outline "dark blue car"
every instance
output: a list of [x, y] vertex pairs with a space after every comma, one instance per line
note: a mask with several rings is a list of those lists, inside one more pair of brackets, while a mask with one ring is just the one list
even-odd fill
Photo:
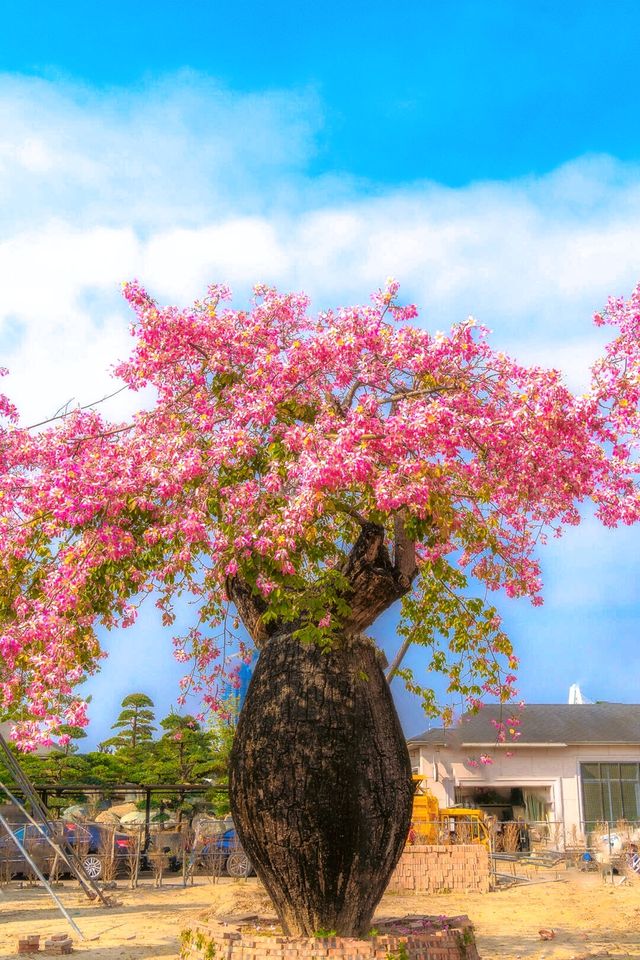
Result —
[[230, 828], [221, 835], [210, 840], [204, 845], [200, 853], [201, 858], [209, 860], [213, 857], [219, 858], [221, 868], [232, 878], [246, 878], [255, 872], [248, 857], [242, 848], [236, 832], [235, 828]]
[[206, 840], [202, 846], [192, 852], [191, 861], [203, 867], [211, 869], [217, 874], [225, 872], [232, 878], [245, 878], [255, 873], [248, 857], [242, 848], [236, 832], [235, 828], [230, 828], [220, 835]]

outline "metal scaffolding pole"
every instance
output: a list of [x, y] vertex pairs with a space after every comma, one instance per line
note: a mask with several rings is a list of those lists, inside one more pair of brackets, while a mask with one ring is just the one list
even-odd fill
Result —
[[[4, 737], [0, 733], [0, 751], [10, 772], [14, 777], [21, 791], [32, 807], [32, 812], [41, 822], [43, 835], [47, 833], [51, 839], [54, 833], [48, 810], [41, 801], [28, 777], [12, 753]], [[61, 851], [71, 871], [81, 885], [85, 893], [90, 900], [99, 899], [103, 905], [109, 907], [111, 903], [109, 899], [105, 897], [101, 889], [87, 874], [81, 861], [73, 848], [63, 834], [60, 840]], [[29, 818], [40, 829], [36, 820]]]
[[81, 939], [86, 939], [84, 935], [57, 896], [48, 881], [38, 867], [23, 844], [2, 815], [0, 813], [0, 823], [23, 855], [31, 868], [44, 886], [58, 907], [60, 911], [71, 926]]

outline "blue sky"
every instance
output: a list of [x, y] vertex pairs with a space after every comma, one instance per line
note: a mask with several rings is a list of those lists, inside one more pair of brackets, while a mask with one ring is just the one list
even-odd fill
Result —
[[341, 170], [377, 183], [392, 184], [427, 177], [455, 187], [479, 179], [547, 172], [568, 159], [590, 152], [608, 152], [623, 160], [637, 159], [638, 136], [634, 121], [640, 86], [635, 64], [640, 11], [633, 0], [567, 2], [512, 0], [433, 2], [362, 0], [318, 2], [143, 2], [112, 1], [108, 4], [35, 0], [5, 0], [2, 57], [5, 71], [78, 78], [101, 87], [140, 85], [186, 67], [212, 77], [230, 89], [244, 93], [277, 89], [313, 90], [322, 102], [323, 124], [310, 170], [314, 174]]
[[[640, 10], [636, 2], [537, 2], [309, 3], [119, 2], [110, 4], [5, 0], [0, 15], [0, 362], [12, 371], [6, 386], [30, 422], [41, 419], [69, 400], [85, 402], [110, 392], [109, 365], [128, 351], [127, 314], [118, 294], [119, 281], [137, 275], [160, 300], [187, 303], [214, 280], [230, 282], [241, 303], [257, 280], [309, 291], [317, 305], [362, 300], [390, 274], [399, 277], [405, 297], [420, 304], [422, 322], [437, 330], [472, 313], [494, 330], [493, 342], [526, 360], [560, 366], [578, 390], [603, 341], [589, 321], [608, 293], [627, 293], [640, 278], [640, 71], [636, 68]], [[580, 681], [591, 698], [637, 701], [640, 556], [638, 530], [604, 531], [590, 519], [545, 552], [546, 604], [540, 611], [521, 603], [501, 605], [522, 659], [522, 693], [529, 701], [563, 701], [571, 682]], [[111, 657], [93, 682], [91, 740], [103, 737], [120, 698], [134, 688], [146, 689], [166, 711], [180, 674], [151, 607], [128, 637], [107, 637]], [[418, 706], [398, 696], [407, 732], [424, 727]], [[393, 616], [379, 624], [379, 636], [393, 650]], [[129, 412], [115, 401], [111, 416]]]

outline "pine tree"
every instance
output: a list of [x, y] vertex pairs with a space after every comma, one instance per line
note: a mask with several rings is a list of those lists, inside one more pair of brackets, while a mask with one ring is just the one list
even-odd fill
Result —
[[134, 751], [141, 745], [152, 741], [156, 728], [153, 724], [155, 717], [153, 709], [155, 703], [144, 693], [133, 693], [126, 696], [121, 703], [122, 709], [112, 728], [119, 731], [114, 737], [102, 742], [101, 747], [106, 748], [113, 747], [117, 750], [128, 748]]
[[218, 758], [213, 752], [211, 734], [203, 730], [198, 722], [190, 715], [182, 716], [173, 712], [159, 722], [165, 733], [154, 745], [149, 755], [146, 773], [149, 777], [157, 782], [174, 783], [194, 783], [217, 771], [219, 764]]

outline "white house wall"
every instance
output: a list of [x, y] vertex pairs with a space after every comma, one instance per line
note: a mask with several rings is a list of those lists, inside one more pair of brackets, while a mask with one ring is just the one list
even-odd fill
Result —
[[[640, 745], [590, 745], [534, 747], [517, 746], [456, 750], [440, 747], [410, 745], [410, 752], [413, 768], [427, 779], [427, 784], [442, 807], [455, 803], [455, 788], [459, 786], [486, 787], [549, 787], [552, 806], [549, 815], [550, 819], [564, 822], [568, 837], [574, 829], [580, 833], [583, 818], [579, 771], [579, 764], [585, 762], [640, 762]], [[488, 752], [493, 762], [489, 765], [470, 766], [469, 759], [477, 756], [481, 752]], [[505, 756], [509, 749], [511, 757]]]

